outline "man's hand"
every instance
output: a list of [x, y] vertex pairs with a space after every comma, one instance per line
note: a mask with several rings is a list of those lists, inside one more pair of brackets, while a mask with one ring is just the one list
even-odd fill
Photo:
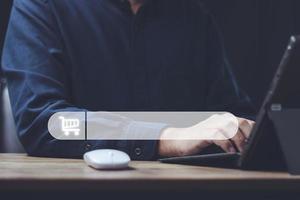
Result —
[[[187, 135], [191, 135], [195, 134], [195, 130], [196, 126], [184, 129], [180, 128], [169, 128], [163, 131], [159, 144], [159, 155], [162, 156], [167, 157], [182, 156], [193, 155], [198, 153], [205, 148], [211, 145], [211, 144], [215, 144], [220, 147], [226, 152], [234, 153], [238, 151], [242, 152], [247, 142], [255, 122], [242, 118], [238, 118], [239, 126], [238, 132], [232, 139], [228, 140], [215, 140], [211, 141], [205, 140], [180, 140], [181, 136], [188, 137]], [[174, 140], [168, 140], [168, 138], [174, 138]], [[199, 130], [200, 135], [203, 130]]]

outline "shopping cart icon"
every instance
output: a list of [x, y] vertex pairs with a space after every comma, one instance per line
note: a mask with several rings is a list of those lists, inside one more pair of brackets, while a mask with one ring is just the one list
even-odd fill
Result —
[[71, 132], [72, 133], [76, 136], [79, 136], [80, 134], [80, 123], [79, 119], [67, 119], [64, 117], [59, 117], [60, 121], [61, 119], [62, 125], [62, 132], [63, 132], [65, 136], [70, 136]]

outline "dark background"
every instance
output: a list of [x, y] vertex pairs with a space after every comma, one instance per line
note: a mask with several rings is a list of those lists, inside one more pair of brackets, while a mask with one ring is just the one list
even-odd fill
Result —
[[[269, 86], [271, 80], [282, 56], [290, 35], [300, 33], [300, 0], [203, 0], [206, 6], [213, 14], [219, 24], [224, 37], [225, 46], [227, 51], [228, 57], [232, 65], [239, 83], [249, 95], [258, 109]], [[0, 56], [10, 5], [13, 0], [0, 0]], [[2, 121], [0, 118], [0, 126]]]
[[228, 56], [240, 84], [246, 91], [252, 99], [258, 109], [269, 87], [269, 85], [286, 47], [290, 35], [295, 34], [300, 34], [300, 0], [209, 0], [204, 0], [207, 6], [216, 17], [224, 36], [224, 41]]
[[9, 13], [10, 8], [12, 0], [0, 0], [0, 59], [1, 61], [2, 48], [4, 37], [6, 27]]

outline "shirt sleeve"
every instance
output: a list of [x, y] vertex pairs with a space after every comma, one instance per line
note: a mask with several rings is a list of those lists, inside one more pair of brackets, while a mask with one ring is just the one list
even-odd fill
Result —
[[238, 85], [236, 79], [234, 75], [231, 67], [227, 59], [225, 52], [221, 34], [215, 21], [211, 15], [207, 13], [206, 20], [206, 28], [207, 32], [206, 37], [206, 45], [207, 57], [206, 61], [207, 73], [207, 78], [208, 88], [206, 94], [206, 106], [207, 110], [212, 111], [223, 111], [230, 112], [240, 117], [244, 117], [249, 119], [253, 119], [255, 114], [255, 110], [252, 104], [250, 99], [247, 95]]
[[[81, 157], [87, 151], [98, 149], [116, 149], [124, 151], [129, 154], [133, 160], [151, 160], [156, 158], [157, 154], [157, 141], [66, 141], [61, 141], [53, 138], [48, 131], [47, 125], [49, 120], [52, 115], [58, 112], [88, 112], [84, 109], [74, 105], [70, 91], [70, 78], [68, 72], [67, 55], [63, 45], [54, 16], [52, 15], [50, 1], [46, 0], [37, 1], [19, 0], [15, 0], [12, 11], [4, 48], [3, 61], [2, 65], [8, 84], [12, 108], [19, 137], [24, 147], [28, 154], [34, 156], [57, 157], [76, 158]], [[124, 125], [125, 134], [137, 133], [159, 135], [162, 130], [167, 125], [161, 124], [149, 124], [142, 122], [133, 121]], [[115, 120], [122, 120], [122, 118]]]

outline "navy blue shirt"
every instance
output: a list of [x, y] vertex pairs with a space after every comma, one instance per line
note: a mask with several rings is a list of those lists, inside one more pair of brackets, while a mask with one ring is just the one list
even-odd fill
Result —
[[[212, 18], [196, 0], [148, 0], [137, 14], [133, 14], [127, 0], [15, 0], [11, 16], [4, 49], [2, 66], [8, 81], [10, 96], [14, 115], [20, 139], [29, 155], [61, 157], [79, 157], [87, 151], [102, 148], [113, 148], [127, 152], [133, 159], [142, 160], [156, 159], [157, 153], [157, 141], [59, 141], [51, 137], [47, 129], [47, 122], [51, 115], [60, 111], [79, 111], [83, 110], [94, 111], [229, 111], [239, 115], [247, 114], [251, 109], [248, 99], [238, 88], [225, 57], [224, 50], [217, 28]], [[130, 131], [153, 132], [159, 133], [165, 128], [163, 124], [153, 124], [152, 127], [142, 122], [136, 122], [131, 125]]]

